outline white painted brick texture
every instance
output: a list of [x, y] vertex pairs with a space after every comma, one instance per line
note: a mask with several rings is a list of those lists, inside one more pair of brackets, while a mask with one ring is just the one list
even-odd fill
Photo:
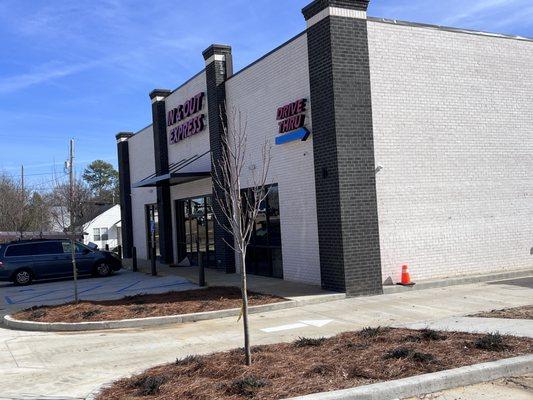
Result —
[[[130, 163], [130, 172], [132, 185], [141, 180], [154, 173], [155, 169], [153, 130], [151, 125], [137, 133], [128, 140]], [[146, 204], [155, 204], [157, 201], [157, 194], [155, 188], [132, 188], [132, 195], [133, 242], [137, 249], [137, 254], [140, 259], [148, 259], [146, 232], [145, 207]]]
[[[276, 109], [300, 98], [310, 98], [309, 78], [306, 35], [302, 35], [229, 80], [226, 85], [228, 108], [235, 106], [246, 116], [248, 124], [248, 146], [250, 156], [247, 161], [247, 165], [260, 165], [260, 148], [267, 137], [272, 145], [272, 165], [270, 171], [270, 182], [277, 182], [279, 186], [282, 244], [284, 279], [315, 284], [320, 284], [320, 272], [315, 192], [312, 137], [305, 142], [293, 142], [278, 146], [273, 144], [277, 133]], [[310, 101], [305, 125], [311, 129]]]
[[384, 279], [390, 276], [395, 281], [399, 281], [401, 264], [407, 263], [415, 280], [529, 268], [533, 267], [533, 99], [533, 42], [522, 41], [368, 21], [372, 89], [376, 164], [384, 167], [377, 175], [377, 183], [381, 253]]

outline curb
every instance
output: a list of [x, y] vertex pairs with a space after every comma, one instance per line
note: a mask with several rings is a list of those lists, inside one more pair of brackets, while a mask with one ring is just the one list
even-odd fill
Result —
[[[113, 329], [134, 328], [158, 326], [172, 324], [186, 323], [230, 317], [239, 316], [241, 308], [228, 309], [196, 313], [136, 319], [130, 319], [110, 321], [102, 321], [71, 323], [57, 322], [53, 323], [19, 320], [15, 319], [10, 315], [5, 315], [3, 321], [5, 326], [16, 330], [48, 332], [62, 332], [69, 331], [74, 332]], [[308, 305], [316, 304], [340, 300], [345, 298], [345, 294], [329, 294], [323, 295], [313, 298], [298, 300], [294, 300], [249, 307], [249, 313], [254, 314], [300, 307]]]
[[393, 381], [389, 381], [348, 389], [290, 398], [285, 400], [394, 400], [432, 393], [448, 389], [476, 384], [503, 378], [531, 373], [533, 369], [533, 355], [522, 356], [448, 370], [401, 379]]
[[485, 282], [490, 282], [502, 280], [506, 280], [516, 278], [521, 278], [533, 276], [533, 270], [529, 269], [524, 270], [512, 271], [502, 273], [498, 273], [483, 275], [477, 275], [471, 276], [443, 278], [439, 280], [420, 282], [411, 287], [386, 285], [383, 286], [383, 294], [387, 294], [404, 293], [412, 291], [461, 285]]

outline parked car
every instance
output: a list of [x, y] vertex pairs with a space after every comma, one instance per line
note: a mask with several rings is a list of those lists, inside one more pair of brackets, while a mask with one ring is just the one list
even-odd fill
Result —
[[[29, 285], [34, 280], [73, 276], [71, 256], [71, 244], [69, 240], [28, 240], [7, 243], [0, 246], [0, 281], [11, 281], [18, 285]], [[111, 252], [92, 249], [76, 241], [76, 260], [77, 270], [80, 275], [87, 274], [92, 274], [96, 276], [108, 276], [122, 267], [121, 261], [118, 255]]]

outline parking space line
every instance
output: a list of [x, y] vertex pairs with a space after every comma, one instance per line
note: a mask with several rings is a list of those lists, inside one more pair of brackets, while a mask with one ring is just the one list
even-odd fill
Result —
[[116, 291], [116, 293], [119, 293], [132, 287], [136, 285], [141, 282], [143, 281], [139, 280], [134, 283], [127, 286]]
[[141, 288], [143, 290], [156, 289], [160, 288], [176, 286], [185, 285], [189, 284], [194, 285], [193, 283], [186, 281], [188, 282], [179, 282], [171, 284], [161, 285], [151, 287]]
[[11, 298], [7, 296], [5, 297], [8, 304], [16, 304], [25, 302], [29, 300], [35, 299], [35, 298], [47, 295], [59, 291], [57, 290], [51, 290], [53, 291], [49, 291], [36, 295], [20, 300], [15, 300], [14, 302]]

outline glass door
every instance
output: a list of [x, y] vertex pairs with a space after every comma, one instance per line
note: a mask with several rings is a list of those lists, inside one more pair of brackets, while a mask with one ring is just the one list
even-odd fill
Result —
[[178, 259], [180, 264], [188, 260], [191, 265], [198, 265], [199, 257], [201, 257], [204, 266], [216, 266], [214, 240], [214, 228], [211, 201], [211, 197], [206, 196], [183, 200], [179, 200], [175, 202], [176, 211], [176, 218], [178, 249]]
[[153, 246], [156, 250], [156, 257], [160, 257], [159, 234], [159, 229], [158, 210], [156, 204], [145, 205], [146, 224], [146, 228], [147, 248], [148, 259], [151, 259]]

